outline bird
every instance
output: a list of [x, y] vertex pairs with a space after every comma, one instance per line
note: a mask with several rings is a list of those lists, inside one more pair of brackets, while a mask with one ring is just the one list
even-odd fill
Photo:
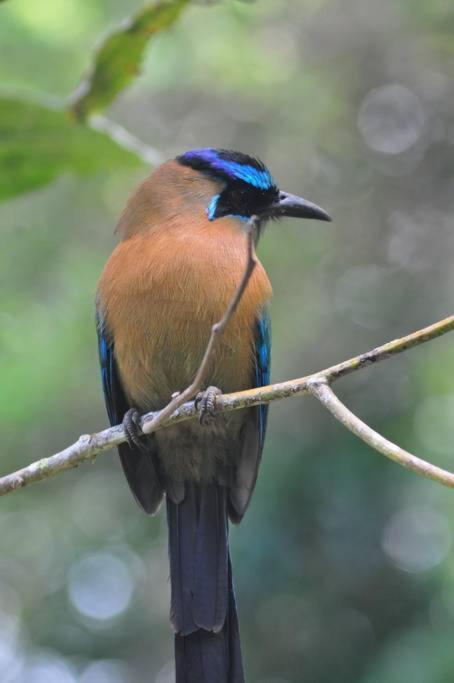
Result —
[[171, 396], [189, 386], [201, 362], [213, 323], [221, 318], [242, 277], [246, 261], [244, 223], [256, 215], [262, 226], [269, 220], [292, 217], [331, 221], [324, 209], [307, 200], [280, 190], [267, 167], [258, 158], [239, 152], [214, 148], [197, 148], [184, 153], [156, 168], [132, 194], [116, 226], [120, 240], [104, 267], [97, 287], [96, 308], [99, 358], [106, 408], [111, 425], [123, 423], [128, 440], [118, 447], [121, 463], [134, 498], [147, 514], [154, 514], [164, 500], [167, 514], [171, 595], [170, 617], [174, 632], [176, 683], [244, 683], [244, 678], [236, 603], [229, 547], [229, 522], [239, 524], [247, 510], [256, 482], [266, 431], [267, 405], [261, 405], [228, 413], [215, 413], [216, 394], [268, 385], [270, 378], [270, 282], [262, 264], [258, 261], [246, 289], [213, 357], [208, 384], [200, 397], [201, 415], [214, 412], [214, 418], [182, 422], [145, 437], [140, 431], [140, 414], [166, 406]]

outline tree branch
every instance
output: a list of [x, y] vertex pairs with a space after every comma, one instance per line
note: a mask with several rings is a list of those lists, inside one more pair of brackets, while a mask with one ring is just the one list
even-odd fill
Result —
[[134, 153], [147, 164], [152, 166], [156, 166], [166, 161], [158, 150], [142, 141], [131, 133], [121, 125], [101, 115], [92, 115], [89, 120], [88, 125], [95, 130], [103, 133], [111, 138], [116, 143], [125, 149]]
[[[339, 421], [374, 448], [396, 462], [448, 487], [454, 487], [454, 475], [415, 457], [385, 439], [368, 427], [343, 405], [327, 385], [341, 377], [369, 365], [386, 359], [454, 330], [454, 315], [413, 333], [385, 344], [365, 353], [308, 376], [263, 387], [219, 396], [217, 400], [217, 412], [227, 412], [304, 394], [310, 393], [323, 403]], [[0, 496], [46, 478], [76, 467], [85, 462], [94, 460], [99, 454], [126, 441], [123, 427], [119, 425], [91, 435], [82, 435], [78, 441], [57, 454], [44, 458], [0, 479]], [[198, 413], [193, 402], [185, 402], [187, 389], [161, 411], [148, 413], [142, 417], [142, 429], [146, 433], [197, 417]], [[235, 309], [241, 296], [235, 295], [236, 303], [231, 301], [231, 309]], [[213, 337], [218, 338], [218, 332], [212, 332], [209, 343], [214, 344]], [[253, 249], [253, 242], [251, 234], [248, 238], [249, 249]], [[220, 324], [222, 329], [227, 325], [226, 314]], [[198, 388], [194, 391], [195, 381], [189, 389], [195, 394]], [[243, 275], [243, 292], [246, 285]], [[203, 381], [204, 373], [199, 371]]]
[[319, 400], [325, 407], [341, 424], [374, 449], [399, 464], [419, 474], [454, 489], [454, 474], [444, 470], [421, 459], [402, 449], [382, 436], [366, 424], [346, 407], [339, 399], [324, 379], [312, 379], [308, 385], [309, 393]]

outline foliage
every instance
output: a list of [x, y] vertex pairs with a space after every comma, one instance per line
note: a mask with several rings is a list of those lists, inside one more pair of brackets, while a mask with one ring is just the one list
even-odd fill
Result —
[[108, 137], [75, 122], [65, 110], [55, 110], [27, 101], [0, 98], [0, 137], [2, 141], [0, 148], [0, 200], [38, 188], [64, 173], [71, 172], [81, 175], [85, 175], [108, 168], [136, 166], [140, 163], [137, 157], [119, 146]]
[[189, 0], [163, 1], [143, 9], [123, 24], [119, 30], [107, 37], [97, 52], [90, 75], [82, 82], [72, 99], [71, 114], [62, 109], [52, 109], [30, 101], [7, 98], [0, 99], [0, 136], [4, 141], [0, 154], [0, 200], [31, 190], [46, 184], [60, 174], [70, 171], [80, 174], [87, 174], [104, 168], [125, 167], [138, 164], [138, 160], [132, 153], [122, 149], [110, 137], [77, 124], [74, 117], [82, 121], [89, 115], [106, 107], [137, 75], [144, 50], [151, 37], [173, 24]]
[[91, 73], [81, 85], [75, 96], [72, 109], [79, 119], [84, 119], [90, 114], [106, 107], [138, 74], [144, 51], [148, 42], [153, 35], [173, 24], [190, 0], [184, 0], [164, 1], [143, 9], [135, 16], [125, 22], [121, 29], [109, 36], [103, 43], [97, 52]]

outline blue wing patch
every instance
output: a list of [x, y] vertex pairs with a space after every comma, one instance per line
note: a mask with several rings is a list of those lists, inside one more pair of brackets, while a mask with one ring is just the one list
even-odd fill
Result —
[[[163, 487], [160, 479], [156, 445], [153, 439], [146, 440], [147, 447], [145, 450], [125, 443], [119, 445], [118, 449], [123, 469], [134, 497], [147, 513], [153, 513], [158, 509], [163, 493]], [[121, 423], [126, 412], [131, 406], [127, 400], [121, 383], [114, 352], [114, 342], [105, 326], [102, 315], [98, 307], [96, 318], [98, 337], [98, 346], [101, 371], [101, 376], [105, 401], [109, 419], [112, 426]]]
[[[229, 493], [229, 516], [232, 522], [236, 523], [240, 522], [249, 504], [256, 482], [265, 436], [268, 409], [268, 405], [260, 405], [248, 410], [248, 415], [241, 433], [240, 454], [237, 464], [235, 476], [235, 482], [231, 487]], [[271, 329], [268, 311], [264, 309], [257, 320], [255, 328], [255, 359], [254, 374], [251, 378], [251, 385], [258, 387], [269, 384], [270, 371]]]
[[106, 331], [101, 317], [98, 311], [97, 316], [98, 347], [101, 372], [101, 376], [105, 402], [110, 423], [113, 425], [120, 423], [129, 406], [126, 400], [119, 380], [114, 357], [114, 352], [113, 343]]
[[[256, 386], [259, 387], [269, 384], [270, 378], [271, 344], [271, 323], [268, 309], [264, 309], [256, 325]], [[263, 404], [258, 407], [259, 415], [258, 424], [259, 430], [260, 450], [263, 448], [267, 422], [268, 406]]]

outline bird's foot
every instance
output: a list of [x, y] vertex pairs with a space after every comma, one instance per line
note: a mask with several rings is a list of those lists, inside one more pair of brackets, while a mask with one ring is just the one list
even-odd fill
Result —
[[143, 451], [147, 450], [143, 440], [143, 436], [141, 426], [141, 415], [136, 408], [130, 408], [125, 414], [122, 422], [126, 437], [127, 442], [131, 449], [136, 447]]
[[221, 395], [222, 391], [218, 388], [214, 386], [210, 386], [204, 391], [202, 391], [197, 394], [194, 401], [195, 408], [199, 411], [199, 423], [202, 424], [206, 421], [207, 417], [214, 418], [217, 404], [217, 397]]

